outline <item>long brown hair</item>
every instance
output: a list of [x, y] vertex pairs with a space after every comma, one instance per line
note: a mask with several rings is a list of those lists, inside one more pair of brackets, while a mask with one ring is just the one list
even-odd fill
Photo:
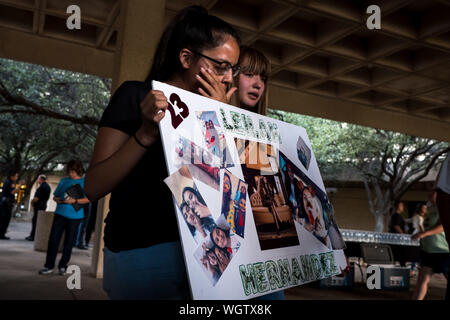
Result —
[[[259, 75], [264, 78], [265, 89], [262, 96], [255, 107], [255, 112], [260, 114], [265, 115], [267, 111], [268, 99], [268, 94], [267, 85], [268, 79], [271, 69], [270, 62], [266, 56], [261, 52], [253, 48], [246, 46], [241, 46], [240, 51], [239, 63], [241, 68], [240, 73], [244, 73], [249, 72], [256, 75]], [[240, 107], [239, 97], [238, 93], [233, 95], [232, 104]], [[234, 85], [239, 89], [239, 81], [236, 76]]]

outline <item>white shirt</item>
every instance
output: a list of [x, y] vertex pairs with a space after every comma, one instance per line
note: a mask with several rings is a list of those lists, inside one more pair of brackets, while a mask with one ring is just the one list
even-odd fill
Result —
[[420, 232], [422, 227], [422, 231], [423, 230], [423, 226], [424, 218], [418, 214], [415, 214], [412, 218], [406, 219], [405, 218], [405, 222], [410, 223], [412, 223], [414, 229], [412, 234], [414, 235]]

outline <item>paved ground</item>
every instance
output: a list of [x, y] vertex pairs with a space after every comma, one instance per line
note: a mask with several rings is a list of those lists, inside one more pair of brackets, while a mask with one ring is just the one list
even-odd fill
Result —
[[33, 242], [24, 240], [29, 234], [31, 227], [30, 222], [12, 220], [7, 234], [12, 240], [0, 240], [0, 300], [10, 299], [69, 300], [82, 300], [87, 299], [102, 300], [109, 299], [102, 289], [102, 281], [93, 277], [90, 273], [90, 269], [92, 249], [86, 250], [81, 250], [74, 248], [70, 264], [77, 265], [81, 268], [81, 290], [69, 290], [66, 283], [69, 276], [62, 276], [55, 274], [43, 276], [38, 274], [38, 270], [42, 268], [45, 261], [45, 252], [41, 252], [35, 251]]
[[[47, 300], [51, 299], [66, 300], [104, 300], [108, 298], [102, 289], [102, 281], [93, 277], [90, 273], [92, 247], [88, 250], [81, 250], [74, 248], [70, 264], [81, 266], [81, 290], [69, 290], [66, 283], [69, 276], [60, 276], [56, 274], [47, 276], [38, 275], [38, 270], [43, 267], [46, 253], [34, 251], [33, 243], [23, 239], [29, 234], [31, 227], [30, 222], [13, 219], [11, 222], [8, 235], [12, 240], [0, 240], [0, 300]], [[392, 300], [409, 300], [412, 294], [416, 281], [413, 277], [409, 291], [368, 290], [362, 282], [357, 283], [351, 290], [339, 290], [321, 289], [315, 284], [310, 284], [286, 290], [286, 299], [299, 300], [324, 299], [333, 300], [371, 300], [375, 299]], [[433, 300], [442, 300], [445, 295], [446, 279], [441, 275], [435, 275], [432, 279], [426, 299]], [[361, 279], [357, 271], [355, 279]]]

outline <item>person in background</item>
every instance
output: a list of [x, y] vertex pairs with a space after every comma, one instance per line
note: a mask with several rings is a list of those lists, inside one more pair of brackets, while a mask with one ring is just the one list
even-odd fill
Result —
[[94, 201], [89, 203], [88, 212], [89, 210], [89, 218], [87, 224], [85, 235], [85, 247], [89, 247], [90, 242], [92, 235], [92, 234], [95, 230], [97, 213], [98, 202]]
[[[394, 211], [390, 218], [389, 229], [389, 233], [394, 233], [403, 234], [407, 233], [407, 227], [403, 217], [401, 214], [404, 210], [404, 206], [403, 202], [399, 201], [395, 201], [394, 204]], [[406, 266], [406, 260], [405, 253], [403, 250], [399, 250], [397, 254], [397, 258], [400, 263], [401, 266]]]
[[90, 217], [90, 212], [89, 205], [85, 205], [82, 209], [84, 212], [84, 217], [81, 221], [78, 227], [78, 230], [75, 243], [75, 247], [76, 247], [81, 250], [87, 250], [88, 248], [84, 241], [86, 231], [88, 222]]
[[[450, 152], [448, 152], [446, 158], [443, 163], [440, 170], [436, 183], [436, 201], [440, 217], [441, 222], [443, 226], [446, 238], [447, 243], [450, 244]], [[448, 280], [450, 273], [450, 267], [448, 267], [447, 276], [447, 281], [446, 298], [447, 302], [450, 298], [450, 284]]]
[[401, 214], [404, 210], [404, 206], [403, 202], [397, 200], [394, 204], [394, 211], [390, 218], [389, 231], [391, 233], [396, 233], [403, 234], [407, 232], [406, 225], [405, 221]]
[[50, 196], [51, 189], [47, 182], [47, 178], [44, 174], [40, 174], [37, 181], [39, 185], [31, 202], [33, 208], [32, 227], [29, 237], [24, 238], [29, 241], [34, 241], [36, 226], [38, 215], [39, 210], [45, 211], [47, 207], [47, 202]]
[[0, 240], [9, 240], [10, 238], [6, 236], [7, 231], [10, 221], [13, 207], [15, 199], [15, 194], [18, 193], [18, 189], [16, 187], [16, 182], [18, 179], [18, 173], [14, 171], [8, 175], [8, 179], [4, 182], [1, 195], [0, 193]]
[[423, 203], [419, 203], [416, 207], [413, 217], [405, 219], [403, 220], [407, 223], [412, 223], [413, 231], [412, 230], [412, 235], [414, 235], [420, 232], [424, 232], [423, 221], [424, 223], [424, 218], [427, 212], [427, 205]]
[[211, 216], [211, 213], [206, 204], [204, 200], [196, 189], [189, 187], [185, 187], [182, 192], [182, 196], [183, 202], [184, 202], [201, 218]]
[[57, 204], [48, 242], [48, 246], [44, 268], [38, 271], [40, 275], [47, 275], [53, 273], [54, 268], [60, 242], [63, 232], [65, 232], [64, 246], [62, 256], [58, 265], [59, 274], [63, 276], [66, 272], [68, 263], [71, 257], [72, 249], [74, 245], [76, 238], [79, 223], [83, 218], [83, 210], [80, 208], [77, 212], [73, 205], [76, 204], [86, 204], [90, 201], [85, 197], [75, 199], [70, 197], [67, 193], [68, 190], [78, 183], [82, 190], [84, 186], [83, 169], [81, 162], [77, 160], [72, 160], [67, 163], [66, 168], [68, 177], [62, 179], [54, 192], [54, 200]]
[[413, 298], [415, 300], [423, 300], [426, 295], [429, 281], [434, 273], [443, 273], [447, 278], [450, 260], [449, 247], [445, 237], [443, 226], [441, 224], [438, 210], [436, 206], [436, 201], [437, 191], [433, 190], [430, 194], [430, 201], [432, 205], [428, 208], [428, 212], [424, 222], [424, 232], [420, 232], [411, 237], [414, 239], [421, 239], [420, 267], [419, 272], [419, 276]]
[[[411, 223], [412, 225], [413, 230], [412, 231], [412, 235], [414, 235], [424, 231], [423, 222], [424, 222], [424, 218], [427, 212], [427, 205], [423, 203], [420, 203], [416, 206], [415, 211], [413, 217], [405, 219], [403, 220], [407, 223]], [[416, 269], [417, 263], [414, 261], [411, 265], [411, 277], [415, 276], [416, 274]]]

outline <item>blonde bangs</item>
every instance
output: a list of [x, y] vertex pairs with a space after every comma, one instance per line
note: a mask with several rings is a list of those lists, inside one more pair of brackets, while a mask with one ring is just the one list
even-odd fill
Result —
[[270, 72], [270, 63], [266, 57], [263, 54], [256, 50], [248, 47], [241, 47], [240, 61], [241, 71], [243, 73], [247, 72], [265, 77], [266, 82]]

